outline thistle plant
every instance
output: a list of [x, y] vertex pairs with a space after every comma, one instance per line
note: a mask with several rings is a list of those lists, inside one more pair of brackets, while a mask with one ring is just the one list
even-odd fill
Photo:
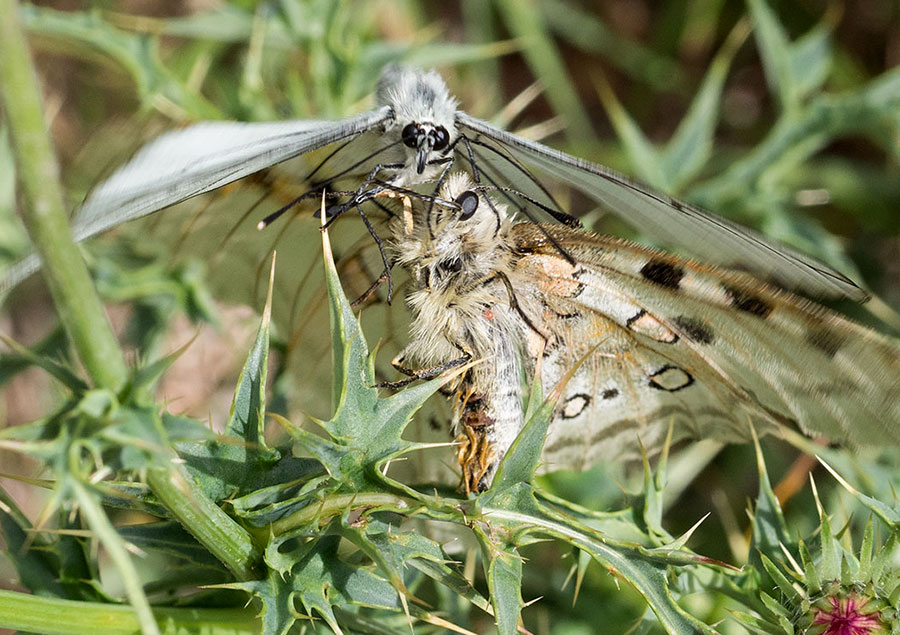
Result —
[[[6, 339], [0, 370], [3, 379], [22, 367], [35, 366], [52, 377], [64, 399], [48, 416], [0, 431], [0, 448], [37, 459], [43, 472], [26, 484], [47, 494], [43, 509], [31, 518], [0, 488], [0, 565], [13, 564], [16, 590], [0, 590], [0, 627], [40, 633], [275, 633], [544, 632], [563, 627], [570, 608], [580, 611], [582, 632], [743, 632], [859, 635], [898, 632], [898, 530], [900, 515], [888, 492], [863, 479], [868, 497], [834, 475], [872, 519], [859, 526], [856, 516], [836, 528], [836, 514], [845, 508], [833, 497], [816, 495], [817, 522], [811, 530], [790, 531], [758, 448], [759, 494], [753, 507], [750, 557], [731, 566], [691, 550], [714, 517], [680, 534], [672, 531], [671, 501], [683, 490], [668, 483], [676, 459], [664, 452], [653, 466], [645, 458], [641, 489], [596, 511], [553, 493], [551, 479], [534, 478], [556, 392], [554, 386], [531, 386], [528, 423], [504, 461], [490, 490], [466, 497], [450, 486], [400, 478], [397, 465], [432, 446], [409, 440], [409, 422], [449, 377], [416, 384], [394, 394], [375, 388], [374, 358], [346, 298], [324, 242], [334, 362], [332, 416], [311, 423], [283, 415], [270, 390], [270, 316], [287, 299], [272, 294], [234, 390], [232, 409], [215, 434], [202, 422], [172, 412], [152, 398], [156, 382], [183, 351], [153, 356], [171, 307], [136, 293], [148, 271], [111, 275], [110, 259], [96, 255], [94, 273], [108, 299], [137, 298], [144, 325], [142, 354], [151, 361], [129, 368], [110, 333], [87, 276], [79, 284], [56, 283], [70, 293], [55, 302], [72, 340], [58, 334], [30, 349]], [[426, 44], [401, 51], [373, 38], [367, 25], [329, 1], [265, 6], [257, 12], [232, 4], [203, 19], [167, 19], [145, 31], [91, 12], [69, 14], [26, 6], [18, 12], [33, 34], [106, 56], [133, 80], [137, 102], [173, 118], [344, 116], [371, 89], [370, 78], [384, 62], [401, 57], [426, 65], [467, 61], [486, 71], [484, 85], [500, 86], [494, 56], [526, 42], [540, 42], [525, 56], [535, 75], [543, 77], [554, 111], [568, 116], [572, 138], [582, 138], [587, 114], [565, 73], [553, 38], [527, 2], [493, 2], [516, 43], [469, 45]], [[825, 21], [794, 42], [763, 1], [748, 2], [763, 65], [780, 111], [776, 123], [754, 148], [731, 150], [737, 157], [727, 170], [708, 176], [725, 79], [748, 30], [741, 24], [725, 42], [674, 139], [661, 151], [645, 139], [607, 91], [601, 96], [641, 178], [721, 210], [738, 209], [750, 220], [837, 265], [850, 265], [839, 241], [812, 219], [794, 215], [789, 193], [829, 167], [838, 175], [862, 173], [852, 162], [814, 163], [815, 154], [842, 134], [862, 134], [896, 159], [898, 74], [894, 70], [834, 95], [823, 91], [835, 53]], [[580, 52], [604, 46], [615, 66], [652, 86], [685, 85], [685, 75], [672, 60], [603, 32], [602, 23], [567, 3], [544, 2], [540, 8], [546, 24]], [[196, 318], [213, 314], [206, 290], [189, 264], [181, 269], [149, 272], [154, 294], [172, 296]], [[836, 199], [866, 190], [866, 198], [846, 206], [869, 213], [878, 192], [891, 208], [897, 180], [865, 171], [867, 188], [836, 179]], [[227, 59], [235, 42], [250, 51], [240, 73], [211, 73], [220, 104], [194, 87], [203, 69]], [[533, 579], [556, 585], [541, 558], [547, 554], [570, 569], [570, 582], [552, 598], [535, 598]], [[189, 39], [172, 62], [163, 62], [155, 29]], [[0, 166], [13, 164], [4, 144], [16, 125], [7, 106], [0, 136]], [[20, 159], [15, 169], [43, 189], [52, 181]], [[19, 254], [27, 241], [11, 241], [3, 218], [2, 251]], [[60, 253], [73, 246], [58, 236], [35, 246]], [[260, 97], [268, 80], [293, 100]], [[591, 593], [610, 580], [620, 589], [599, 598]], [[465, 3], [469, 19], [490, 3]], [[48, 277], [72, 265], [46, 263]], [[78, 357], [65, 357], [67, 341], [76, 342]], [[816, 447], [832, 464], [839, 453]], [[297, 57], [306, 63], [310, 76], [300, 76]], [[20, 70], [28, 63], [0, 54]], [[471, 25], [488, 28], [490, 20], [473, 19]], [[714, 608], [696, 609], [697, 596]]]
[[[533, 482], [556, 393], [544, 399], [541, 385], [531, 387], [529, 421], [502, 464], [490, 490], [466, 497], [449, 488], [419, 488], [390, 477], [390, 463], [427, 446], [401, 437], [414, 412], [450, 378], [441, 377], [384, 397], [374, 385], [374, 364], [358, 322], [342, 292], [325, 233], [323, 239], [334, 348], [336, 409], [311, 432], [265, 410], [270, 308], [266, 306], [257, 336], [240, 377], [224, 435], [216, 436], [198, 422], [162, 413], [140, 400], [140, 388], [161, 374], [177, 353], [135, 372], [125, 393], [90, 390], [67, 369], [41, 362], [73, 395], [54, 417], [3, 432], [0, 446], [42, 459], [53, 472], [50, 502], [33, 527], [7, 495], [0, 505], [0, 525], [22, 581], [35, 595], [0, 593], [0, 624], [26, 630], [61, 633], [184, 630], [215, 628], [229, 632], [288, 633], [298, 622], [315, 631], [388, 633], [435, 628], [467, 633], [492, 620], [501, 634], [521, 631], [523, 573], [529, 565], [520, 550], [538, 541], [554, 540], [579, 553], [579, 578], [590, 560], [638, 591], [648, 604], [647, 623], [671, 633], [716, 632], [680, 607], [678, 598], [703, 586], [728, 593], [752, 611], [738, 611], [736, 617], [758, 632], [861, 634], [896, 630], [897, 578], [895, 534], [877, 551], [870, 521], [858, 557], [840, 546], [820, 505], [819, 550], [791, 541], [760, 456], [760, 494], [755, 515], [754, 539], [759, 565], [737, 570], [694, 553], [686, 547], [691, 531], [675, 539], [662, 526], [668, 451], [653, 470], [645, 459], [644, 491], [628, 509], [603, 513], [583, 509], [540, 490]], [[434, 523], [449, 526], [476, 545], [482, 573], [477, 580], [422, 528]], [[100, 584], [98, 564], [90, 545], [95, 539], [114, 558], [132, 605], [147, 612], [103, 612], [119, 604]], [[171, 509], [147, 485], [147, 474], [161, 473], [190, 482], [177, 509]], [[128, 551], [146, 558], [150, 553], [167, 561], [166, 575], [152, 580], [139, 574]], [[212, 538], [206, 520], [183, 515], [179, 508], [213, 504], [225, 524]], [[108, 514], [114, 508], [144, 515], [149, 523], [115, 528]], [[291, 441], [271, 446], [263, 432], [267, 416], [276, 419]], [[453, 611], [432, 602], [449, 594], [459, 600]], [[78, 619], [56, 620], [60, 610], [78, 613]]]
[[792, 538], [784, 522], [780, 507], [768, 483], [765, 467], [760, 456], [761, 495], [757, 510], [755, 536], [767, 535], [769, 539], [757, 539], [759, 607], [756, 614], [738, 612], [736, 617], [754, 632], [767, 634], [784, 633], [802, 633], [810, 635], [866, 635], [870, 633], [899, 633], [900, 627], [900, 552], [898, 548], [897, 511], [856, 491], [832, 470], [837, 479], [883, 522], [887, 539], [877, 539], [873, 518], [868, 519], [857, 553], [832, 530], [831, 520], [824, 509], [813, 482], [811, 483], [819, 516], [819, 524], [811, 541]]
[[[556, 394], [542, 401], [540, 386], [531, 390], [531, 419], [501, 466], [491, 490], [468, 498], [451, 490], [422, 490], [390, 478], [389, 463], [424, 447], [401, 437], [413, 414], [448, 378], [438, 378], [384, 397], [374, 385], [373, 362], [357, 320], [342, 292], [325, 234], [326, 268], [334, 339], [336, 410], [314, 433], [276, 416], [293, 444], [270, 448], [264, 434], [269, 305], [239, 381], [225, 434], [215, 438], [203, 425], [140, 405], [139, 388], [163, 371], [172, 356], [136, 372], [125, 395], [87, 390], [63, 368], [50, 367], [72, 393], [72, 400], [54, 417], [4, 432], [0, 446], [43, 459], [53, 472], [52, 497], [38, 527], [32, 527], [7, 496], [0, 514], [9, 547], [23, 582], [37, 592], [89, 602], [89, 609], [112, 599], [101, 590], [88, 542], [96, 538], [111, 554], [121, 553], [120, 574], [133, 590], [132, 604], [150, 605], [150, 598], [176, 597], [199, 584], [209, 589], [189, 596], [189, 605], [213, 607], [240, 592], [258, 599], [254, 609], [241, 610], [247, 599], [238, 599], [222, 616], [237, 615], [249, 629], [256, 609], [264, 633], [287, 633], [297, 620], [324, 621], [335, 633], [362, 630], [387, 633], [418, 622], [467, 633], [467, 626], [455, 624], [422, 597], [442, 587], [466, 602], [468, 610], [489, 615], [503, 634], [519, 630], [524, 561], [518, 550], [539, 540], [555, 539], [581, 552], [632, 586], [645, 598], [657, 622], [670, 632], [711, 632], [710, 628], [683, 611], [667, 587], [671, 568], [722, 566], [685, 549], [687, 535], [675, 540], [659, 527], [658, 481], [648, 471], [644, 530], [627, 519], [627, 512], [599, 513], [577, 508], [542, 492], [532, 484]], [[213, 540], [189, 519], [180, 518], [144, 485], [146, 475], [163, 469], [194, 483], [193, 493], [227, 511], [228, 530]], [[487, 595], [477, 589], [438, 542], [417, 531], [418, 523], [437, 521], [469, 534], [478, 545]], [[0, 623], [28, 630], [44, 627], [56, 605], [33, 596], [27, 613], [10, 606], [0, 612]], [[124, 552], [166, 554], [175, 561], [165, 579], [142, 580]], [[156, 520], [116, 531], [103, 508], [117, 508], [148, 515]], [[138, 616], [143, 632], [154, 632], [155, 623], [168, 619], [181, 626], [191, 612], [172, 610]], [[66, 534], [84, 523], [90, 527], [90, 537]], [[49, 531], [42, 522], [59, 515], [61, 526]], [[221, 538], [235, 542], [229, 550], [213, 543]], [[175, 458], [185, 471], [171, 472]], [[211, 622], [219, 619], [214, 608], [208, 608]], [[184, 505], [200, 505], [199, 499], [186, 499]], [[55, 632], [76, 632], [61, 624]]]

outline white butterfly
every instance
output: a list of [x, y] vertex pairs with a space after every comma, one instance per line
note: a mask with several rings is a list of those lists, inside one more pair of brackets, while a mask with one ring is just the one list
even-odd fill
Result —
[[[316, 183], [313, 191], [334, 184], [340, 177], [357, 189], [342, 209], [370, 199], [387, 185], [398, 187], [443, 180], [453, 167], [469, 170], [477, 181], [513, 187], [558, 218], [566, 218], [532, 171], [572, 185], [652, 238], [675, 247], [682, 247], [706, 261], [739, 266], [782, 286], [818, 296], [864, 299], [867, 295], [846, 277], [817, 261], [737, 225], [632, 182], [616, 172], [508, 133], [461, 111], [438, 74], [397, 66], [386, 67], [377, 85], [377, 109], [338, 121], [305, 120], [271, 123], [206, 122], [165, 134], [151, 143], [92, 192], [73, 219], [73, 234], [80, 241], [110, 228], [212, 190], [289, 159], [315, 151], [323, 157], [311, 174], [297, 175]], [[12, 287], [40, 266], [34, 254], [10, 268], [0, 283], [0, 292]]]
[[392, 230], [396, 259], [413, 278], [408, 300], [413, 315], [409, 343], [393, 363], [414, 378], [430, 377], [461, 364], [480, 360], [453, 385], [454, 427], [462, 442], [459, 457], [466, 489], [482, 489], [490, 483], [496, 467], [524, 425], [523, 390], [540, 367], [543, 387], [549, 392], [572, 370], [554, 414], [543, 450], [545, 469], [585, 469], [602, 460], [614, 461], [639, 454], [639, 442], [652, 453], [663, 445], [670, 424], [676, 439], [708, 438], [726, 442], [749, 441], [752, 425], [760, 434], [794, 423], [803, 431], [853, 445], [900, 444], [900, 345], [832, 311], [744, 273], [709, 266], [621, 240], [556, 225], [512, 222], [503, 206], [465, 173], [454, 173], [439, 194], [455, 204], [429, 206], [413, 200], [412, 217], [394, 219]]

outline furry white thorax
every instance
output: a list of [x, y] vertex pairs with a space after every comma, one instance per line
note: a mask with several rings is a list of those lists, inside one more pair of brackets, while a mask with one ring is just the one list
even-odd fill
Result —
[[[456, 117], [458, 100], [452, 96], [440, 75], [434, 70], [426, 71], [392, 63], [383, 70], [376, 87], [376, 100], [379, 105], [390, 107], [394, 115], [384, 132], [395, 137], [394, 141], [399, 141], [401, 132], [409, 123], [416, 123], [428, 128], [443, 127], [449, 135], [449, 145], [457, 139]], [[442, 166], [429, 165], [421, 175], [416, 172], [415, 149], [406, 147], [401, 142], [392, 157], [393, 161], [404, 163], [404, 168], [396, 172], [391, 179], [392, 183], [401, 186], [430, 181], [437, 177], [443, 170]], [[430, 153], [429, 160], [437, 159], [444, 154], [435, 150]]]
[[[410, 293], [407, 300], [416, 318], [412, 324], [411, 343], [406, 352], [411, 360], [423, 365], [432, 365], [461, 356], [460, 345], [473, 353], [485, 349], [491, 338], [491, 331], [504, 321], [509, 303], [508, 293], [496, 273], [509, 274], [512, 255], [504, 237], [511, 223], [506, 217], [506, 207], [495, 203], [493, 210], [481, 195], [479, 205], [472, 217], [464, 220], [459, 218], [460, 211], [435, 204], [428, 219], [427, 204], [414, 205], [413, 232], [409, 234], [398, 224], [393, 236], [398, 237], [395, 247], [399, 264], [408, 270], [414, 281], [415, 290]], [[475, 187], [467, 173], [452, 173], [440, 192], [440, 199], [451, 201]]]

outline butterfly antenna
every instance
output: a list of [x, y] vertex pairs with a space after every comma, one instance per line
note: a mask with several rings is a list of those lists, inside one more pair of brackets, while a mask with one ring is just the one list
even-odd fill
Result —
[[570, 214], [563, 212], [560, 205], [549, 191], [532, 172], [514, 158], [498, 149], [492, 145], [474, 138], [470, 142], [492, 152], [504, 160], [528, 178], [548, 199], [551, 203], [552, 207], [543, 207], [544, 210], [556, 220], [572, 227], [570, 223], [573, 218]]
[[[513, 192], [520, 194], [517, 190], [501, 187], [497, 183], [487, 172], [483, 167], [482, 173], [495, 189], [503, 194], [505, 198], [537, 227], [537, 228], [551, 244], [570, 264], [575, 265], [576, 261], [532, 214], [527, 207], [518, 203], [512, 195]], [[492, 209], [496, 212], [495, 207], [491, 204]], [[490, 203], [490, 197], [485, 198]]]
[[[491, 177], [486, 168], [489, 164], [485, 160], [485, 167], [479, 171], [474, 150], [465, 136], [459, 138], [463, 139], [468, 153], [468, 160], [472, 169], [472, 175], [477, 184], [481, 184], [480, 174], [492, 185], [495, 190], [501, 192], [508, 203], [519, 210], [522, 214], [527, 216], [531, 220], [536, 222], [523, 206], [513, 199], [509, 192], [505, 191], [498, 183], [496, 177]], [[497, 231], [499, 231], [500, 225], [500, 214], [490, 197], [485, 198], [497, 218]]]
[[454, 202], [445, 200], [439, 197], [425, 194], [380, 180], [373, 180], [372, 183], [392, 192], [421, 200], [426, 202], [431, 201], [435, 204], [452, 209], [460, 209], [460, 205]]
[[[492, 190], [505, 192], [523, 199], [543, 210], [549, 214], [554, 215], [554, 210], [546, 205], [522, 192], [513, 188], [508, 188], [493, 186], [482, 186], [474, 188], [479, 191], [485, 191]], [[556, 211], [565, 215], [568, 219], [561, 221], [566, 225], [578, 229], [584, 228], [580, 220], [569, 214]]]
[[440, 160], [442, 161], [446, 161], [446, 165], [436, 182], [432, 192], [432, 198], [428, 202], [426, 209], [426, 223], [429, 233], [429, 238], [433, 240], [434, 238], [434, 234], [431, 221], [434, 204], [437, 197], [442, 186], [445, 181], [448, 174], [455, 162], [453, 157], [450, 156]]

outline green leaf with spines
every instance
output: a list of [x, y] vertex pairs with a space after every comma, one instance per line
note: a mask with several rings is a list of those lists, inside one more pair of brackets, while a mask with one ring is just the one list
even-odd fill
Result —
[[45, 354], [41, 354], [47, 344], [42, 341], [34, 351], [22, 346], [7, 336], [0, 334], [0, 340], [13, 350], [13, 355], [4, 354], [4, 365], [14, 365], [18, 366], [33, 365], [40, 367], [74, 393], [79, 394], [88, 390], [87, 384], [70, 369], [66, 366], [53, 360]]
[[871, 578], [871, 574], [874, 534], [874, 529], [871, 516], [866, 523], [863, 537], [860, 548], [859, 564], [858, 575], [865, 580]]
[[790, 601], [799, 602], [803, 597], [799, 594], [791, 580], [786, 577], [778, 566], [765, 554], [760, 553], [760, 558], [764, 569], [773, 580], [778, 591], [788, 597]]
[[864, 494], [852, 486], [834, 469], [819, 456], [819, 461], [831, 474], [839, 483], [840, 485], [852, 495], [862, 504], [869, 509], [884, 522], [896, 530], [900, 528], [900, 507], [888, 504]]
[[36, 595], [65, 598], [70, 597], [60, 580], [61, 575], [60, 564], [41, 535], [32, 535], [33, 526], [4, 489], [0, 486], [0, 534], [4, 538], [7, 556], [18, 573], [20, 584]]
[[480, 545], [484, 570], [487, 581], [497, 629], [498, 635], [513, 635], [517, 634], [522, 604], [521, 590], [523, 570], [523, 560], [516, 550], [515, 546], [495, 537], [479, 525], [475, 525], [472, 530]]
[[811, 484], [820, 522], [819, 532], [820, 544], [820, 556], [819, 573], [824, 581], [834, 580], [839, 578], [841, 553], [837, 542], [832, 533], [829, 516], [825, 513], [817, 492], [815, 481], [811, 479]]
[[760, 559], [761, 554], [771, 559], [781, 559], [781, 548], [786, 548], [791, 552], [794, 541], [788, 530], [780, 504], [771, 486], [765, 462], [758, 439], [754, 433], [754, 442], [759, 482], [759, 492], [753, 517], [753, 548], [750, 552], [749, 561], [761, 572], [765, 570]]
[[349, 490], [356, 490], [385, 481], [378, 468], [389, 460], [416, 449], [417, 445], [403, 440], [401, 436], [413, 415], [432, 394], [453, 377], [439, 377], [405, 389], [385, 398], [380, 397], [374, 379], [373, 361], [358, 321], [343, 291], [333, 260], [327, 232], [323, 232], [323, 252], [331, 319], [334, 363], [335, 411], [330, 420], [318, 422], [329, 438], [323, 438], [301, 429], [289, 429], [299, 451], [309, 452], [323, 463], [331, 476]]
[[801, 539], [798, 543], [798, 548], [802, 566], [805, 584], [812, 595], [820, 592], [822, 588], [822, 582], [814, 560], [805, 542]]
[[450, 590], [459, 597], [465, 598], [473, 605], [487, 612], [491, 610], [490, 604], [460, 573], [457, 569], [448, 565], [451, 561], [445, 553], [441, 545], [416, 532], [385, 531], [374, 534], [368, 531], [366, 536], [377, 548], [391, 552], [395, 560], [416, 569]]
[[787, 611], [780, 602], [779, 602], [767, 593], [761, 591], [760, 597], [764, 605], [769, 611], [775, 619], [779, 620], [779, 621], [788, 619], [790, 617]]

